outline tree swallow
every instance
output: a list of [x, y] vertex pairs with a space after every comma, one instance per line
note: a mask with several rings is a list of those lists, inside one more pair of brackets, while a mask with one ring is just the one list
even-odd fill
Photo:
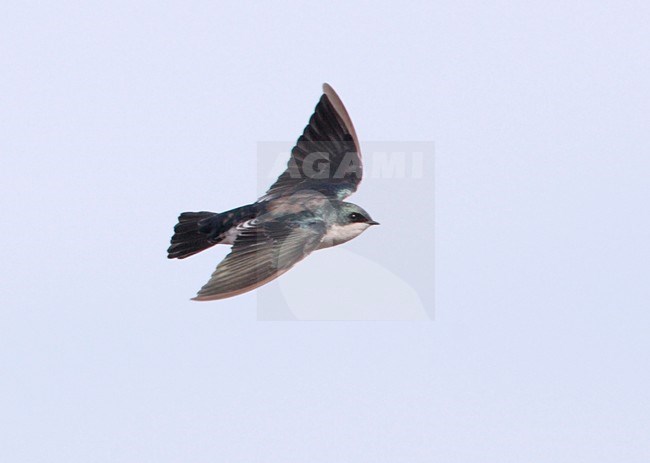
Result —
[[323, 93], [308, 124], [292, 150], [287, 168], [265, 194], [254, 203], [221, 213], [205, 212], [185, 212], [180, 214], [168, 251], [168, 258], [184, 259], [217, 244], [232, 245], [231, 251], [219, 264], [209, 280], [200, 290], [194, 300], [204, 301], [222, 299], [248, 292], [280, 276], [313, 251], [341, 244], [354, 238], [371, 226], [377, 224], [362, 207], [342, 201], [356, 190], [362, 178], [362, 165], [358, 139], [349, 115], [337, 94], [328, 84], [323, 84]]

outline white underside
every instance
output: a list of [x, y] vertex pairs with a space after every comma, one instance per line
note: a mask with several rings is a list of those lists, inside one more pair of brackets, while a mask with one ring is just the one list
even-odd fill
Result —
[[[317, 249], [325, 248], [338, 245], [346, 242], [358, 236], [370, 226], [366, 223], [353, 223], [342, 226], [336, 225], [330, 227]], [[233, 227], [226, 232], [223, 239], [219, 244], [232, 245], [241, 231], [242, 224], [238, 227]]]
[[341, 226], [336, 224], [330, 227], [323, 239], [318, 249], [320, 249], [338, 245], [348, 241], [356, 237], [366, 230], [370, 225], [366, 223], [354, 223]]
[[232, 227], [225, 233], [224, 238], [220, 243], [221, 244], [230, 245], [234, 244], [234, 242], [238, 235], [240, 231], [236, 227]]

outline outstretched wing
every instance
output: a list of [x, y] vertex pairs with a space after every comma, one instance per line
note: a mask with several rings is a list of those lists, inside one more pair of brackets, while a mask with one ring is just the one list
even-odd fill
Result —
[[362, 165], [359, 144], [352, 122], [343, 104], [337, 94], [328, 84], [323, 84], [323, 94], [303, 132], [292, 151], [288, 167], [260, 200], [268, 200], [306, 189], [317, 191], [330, 198], [343, 199], [355, 191], [362, 178]]
[[267, 222], [258, 218], [241, 225], [241, 231], [230, 252], [213, 273], [210, 279], [200, 290], [194, 300], [204, 301], [228, 298], [254, 289], [280, 276], [317, 248], [325, 234], [325, 224], [317, 219], [309, 223], [296, 220], [297, 216], [284, 216], [279, 219]]

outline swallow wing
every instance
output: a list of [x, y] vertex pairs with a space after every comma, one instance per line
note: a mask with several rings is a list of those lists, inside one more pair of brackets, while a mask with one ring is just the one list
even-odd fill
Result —
[[322, 220], [299, 220], [297, 216], [284, 216], [279, 219], [265, 221], [263, 217], [246, 222], [240, 226], [240, 233], [228, 255], [217, 267], [210, 279], [200, 290], [194, 300], [204, 301], [228, 298], [254, 289], [280, 276], [317, 248], [326, 232], [326, 227]]
[[358, 139], [349, 115], [337, 94], [328, 84], [323, 84], [323, 93], [308, 124], [293, 149], [287, 168], [260, 200], [267, 200], [291, 194], [297, 191], [307, 189], [320, 192], [328, 197], [341, 200], [353, 193], [362, 179], [362, 165]]

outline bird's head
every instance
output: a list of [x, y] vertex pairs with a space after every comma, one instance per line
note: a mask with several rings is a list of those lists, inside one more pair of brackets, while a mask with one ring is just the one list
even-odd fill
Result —
[[362, 229], [362, 231], [372, 225], [379, 225], [379, 223], [373, 220], [368, 212], [359, 206], [353, 203], [341, 202], [341, 206], [338, 211], [337, 218], [337, 224], [341, 226], [353, 226]]

